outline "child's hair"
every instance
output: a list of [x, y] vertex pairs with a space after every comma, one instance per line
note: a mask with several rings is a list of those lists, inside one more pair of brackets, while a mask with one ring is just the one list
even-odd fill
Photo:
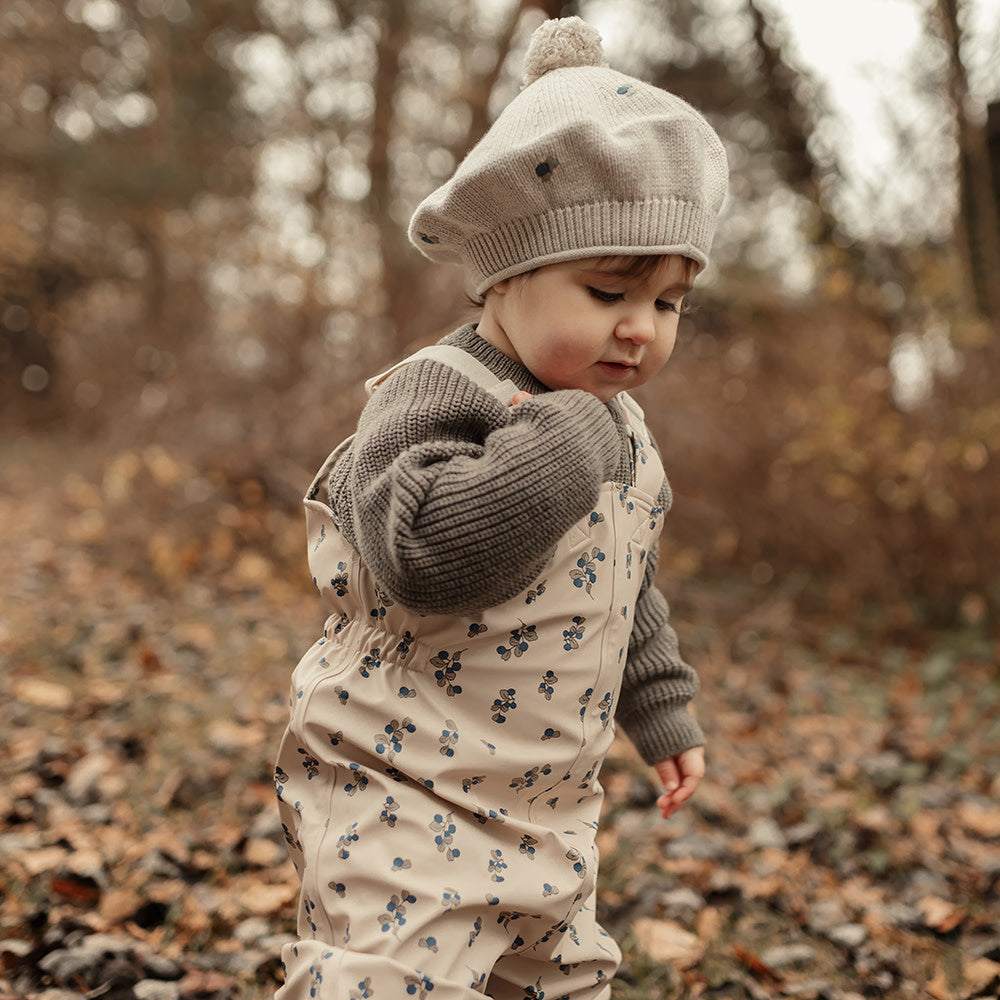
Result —
[[698, 272], [707, 262], [716, 220], [727, 190], [727, 163], [722, 143], [704, 117], [679, 97], [603, 66], [600, 37], [594, 28], [576, 17], [547, 21], [533, 34], [525, 61], [525, 81], [522, 90], [460, 164], [451, 179], [420, 203], [410, 223], [409, 237], [429, 259], [465, 264], [471, 290], [477, 297], [499, 280], [551, 263], [587, 257], [680, 255], [693, 261]]

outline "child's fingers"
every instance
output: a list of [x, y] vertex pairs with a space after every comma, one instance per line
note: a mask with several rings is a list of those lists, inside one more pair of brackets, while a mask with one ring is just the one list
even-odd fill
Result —
[[661, 795], [657, 801], [657, 805], [665, 819], [677, 812], [692, 796], [696, 790], [701, 780], [700, 776], [689, 775], [672, 791], [668, 790], [665, 794]]
[[695, 747], [676, 756], [659, 762], [655, 766], [665, 790], [656, 802], [664, 818], [668, 818], [689, 800], [700, 783], [705, 771], [704, 748]]
[[520, 390], [512, 396], [511, 405], [516, 405], [529, 399], [532, 398], [532, 394], [524, 390]]

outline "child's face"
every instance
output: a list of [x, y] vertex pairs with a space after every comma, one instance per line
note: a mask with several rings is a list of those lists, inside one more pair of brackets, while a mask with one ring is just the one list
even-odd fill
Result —
[[583, 389], [606, 403], [619, 392], [644, 384], [663, 367], [673, 350], [682, 300], [691, 287], [686, 260], [679, 256], [665, 256], [650, 275], [629, 278], [622, 271], [627, 258], [604, 259], [591, 258], [547, 265], [527, 274], [498, 282], [488, 293], [478, 331], [485, 339], [529, 369], [536, 378], [551, 389]]

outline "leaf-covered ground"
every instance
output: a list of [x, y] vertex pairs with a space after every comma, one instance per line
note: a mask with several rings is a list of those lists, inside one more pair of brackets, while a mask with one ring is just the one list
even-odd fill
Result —
[[[0, 998], [257, 998], [271, 995], [279, 974], [278, 951], [293, 930], [296, 884], [272, 806], [271, 761], [284, 722], [287, 675], [323, 618], [305, 571], [300, 514], [277, 485], [196, 470], [163, 449], [93, 455], [23, 438], [0, 453], [0, 525]], [[602, 839], [602, 918], [626, 948], [615, 1000], [694, 998], [967, 998], [1000, 996], [1000, 673], [996, 648], [981, 635], [900, 633], [894, 641], [864, 639], [831, 610], [826, 620], [798, 620], [780, 590], [686, 589], [675, 601], [684, 648], [702, 669], [701, 719], [709, 735], [710, 773], [692, 806], [667, 823], [658, 818], [650, 775], [622, 742], [604, 771], [608, 800]]]

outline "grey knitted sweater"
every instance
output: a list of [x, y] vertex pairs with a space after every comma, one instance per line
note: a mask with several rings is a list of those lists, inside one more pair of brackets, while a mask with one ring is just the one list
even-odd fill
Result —
[[[394, 600], [422, 614], [471, 614], [513, 598], [539, 575], [567, 529], [591, 511], [604, 481], [628, 482], [630, 446], [617, 402], [605, 404], [581, 390], [550, 391], [520, 364], [502, 354], [467, 325], [441, 341], [464, 348], [496, 374], [534, 395], [515, 407], [506, 406], [462, 374], [436, 360], [420, 359], [404, 366], [383, 383], [363, 411], [353, 441], [333, 469], [329, 481], [329, 500], [347, 537], [385, 592]], [[616, 719], [648, 763], [655, 763], [704, 742], [700, 727], [686, 710], [699, 685], [693, 669], [680, 657], [665, 598], [654, 584], [658, 553], [649, 556], [636, 611]], [[666, 512], [672, 499], [666, 479], [659, 502]]]

